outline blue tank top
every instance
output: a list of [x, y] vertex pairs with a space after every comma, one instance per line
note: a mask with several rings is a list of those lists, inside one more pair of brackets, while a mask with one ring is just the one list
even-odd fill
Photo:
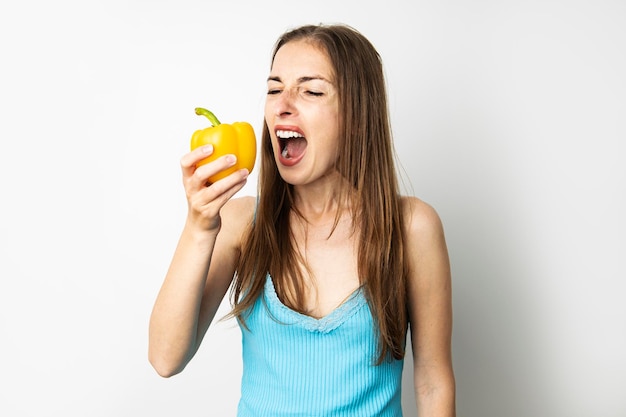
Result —
[[395, 417], [402, 416], [401, 401], [401, 387], [403, 360], [390, 359], [376, 366], [378, 340], [369, 306], [361, 288], [357, 290], [340, 306], [325, 317], [318, 319], [298, 313], [284, 305], [278, 298], [272, 280], [268, 275], [263, 293], [259, 296], [246, 317], [247, 329], [241, 326], [242, 336], [243, 372], [238, 417], [324, 416]]

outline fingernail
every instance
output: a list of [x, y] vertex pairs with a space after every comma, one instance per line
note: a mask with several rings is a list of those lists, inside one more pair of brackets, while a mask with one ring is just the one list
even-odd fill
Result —
[[236, 162], [236, 156], [231, 154], [230, 154], [226, 156], [226, 161], [231, 165], [235, 164]]
[[211, 145], [209, 144], [202, 147], [202, 152], [206, 154], [208, 154], [213, 152], [213, 145]]

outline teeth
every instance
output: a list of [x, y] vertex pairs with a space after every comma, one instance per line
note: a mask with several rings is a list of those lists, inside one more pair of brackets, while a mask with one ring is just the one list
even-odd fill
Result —
[[276, 133], [277, 137], [282, 139], [286, 139], [298, 137], [304, 137], [303, 135], [299, 133], [294, 131], [282, 130], [277, 130]]
[[288, 149], [289, 148], [285, 147], [282, 152], [282, 156], [285, 158], [288, 158], [289, 156]]

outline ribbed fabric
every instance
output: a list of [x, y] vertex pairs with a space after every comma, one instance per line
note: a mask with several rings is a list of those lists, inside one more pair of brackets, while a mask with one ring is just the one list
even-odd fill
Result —
[[321, 416], [392, 417], [402, 416], [401, 399], [402, 360], [388, 360], [377, 366], [377, 337], [373, 325], [373, 317], [363, 293], [360, 288], [338, 308], [320, 320], [296, 312], [285, 306], [277, 296], [271, 279], [268, 275], [264, 291], [250, 311], [245, 321], [249, 329], [241, 328], [244, 365], [238, 416], [243, 417]]

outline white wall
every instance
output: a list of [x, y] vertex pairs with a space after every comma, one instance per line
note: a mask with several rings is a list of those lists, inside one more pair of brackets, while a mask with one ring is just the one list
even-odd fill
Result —
[[[241, 369], [239, 332], [232, 321], [212, 327], [199, 354], [182, 374], [166, 381], [156, 376], [146, 360], [148, 316], [184, 220], [185, 203], [177, 165], [192, 132], [206, 124], [192, 112], [198, 104], [213, 109], [223, 121], [248, 120], [260, 129], [269, 55], [274, 39], [287, 28], [304, 23], [346, 22], [361, 30], [378, 48], [386, 63], [397, 150], [413, 192], [436, 207], [445, 222], [454, 275], [454, 357], [458, 388], [458, 416], [626, 416], [626, 307], [622, 300], [624, 291], [626, 155], [626, 4], [622, 1], [409, 1], [215, 2], [194, 0], [160, 1], [63, 1], [5, 2], [0, 8], [0, 191], [0, 366], [4, 388], [0, 396], [0, 416], [106, 416], [235, 415]], [[406, 415], [415, 414], [409, 389], [405, 391]], [[254, 194], [254, 177], [245, 193]]]

